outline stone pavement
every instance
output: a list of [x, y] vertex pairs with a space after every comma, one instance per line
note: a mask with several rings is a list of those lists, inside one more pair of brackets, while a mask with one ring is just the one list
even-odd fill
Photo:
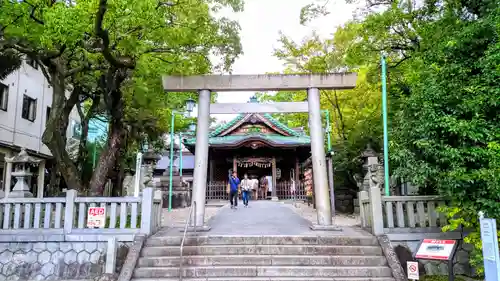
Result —
[[[162, 227], [182, 227], [184, 226], [189, 215], [189, 208], [180, 208], [178, 209], [172, 209], [169, 213], [168, 209], [162, 209]], [[215, 206], [210, 206], [205, 207], [205, 221], [207, 221], [215, 215], [220, 208], [221, 207]]]
[[232, 209], [227, 205], [221, 208], [220, 210], [208, 223], [211, 229], [207, 234], [210, 235], [334, 235], [363, 236], [369, 234], [359, 229], [347, 226], [343, 227], [341, 231], [312, 231], [310, 228], [311, 222], [293, 210], [293, 208], [282, 202], [264, 201], [251, 201], [248, 208], [244, 208], [242, 204], [239, 205], [237, 210]]
[[[317, 223], [317, 215], [316, 210], [311, 206], [313, 205], [309, 206], [305, 203], [300, 201], [295, 202], [291, 201], [286, 201], [285, 204], [287, 206], [300, 215], [312, 223]], [[359, 215], [352, 215], [342, 214], [337, 212], [333, 220], [333, 224], [339, 226], [352, 226], [352, 227], [361, 225], [361, 221]]]

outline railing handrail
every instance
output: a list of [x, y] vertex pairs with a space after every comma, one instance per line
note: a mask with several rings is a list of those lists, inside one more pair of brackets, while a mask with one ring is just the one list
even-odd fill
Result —
[[[183, 236], [181, 240], [180, 249], [180, 255], [179, 276], [179, 280], [182, 281], [183, 277], [183, 249], [186, 236], [188, 227], [192, 217], [194, 217], [193, 225], [193, 230], [196, 235], [196, 201], [193, 201], [192, 205], [190, 207], [189, 214], [184, 227]], [[192, 214], [194, 209], [194, 216]]]

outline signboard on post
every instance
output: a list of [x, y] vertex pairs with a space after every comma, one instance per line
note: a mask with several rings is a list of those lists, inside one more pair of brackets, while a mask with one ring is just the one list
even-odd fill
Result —
[[428, 239], [424, 239], [419, 247], [415, 258], [419, 259], [434, 260], [449, 260], [453, 258], [454, 251], [456, 246], [456, 240], [448, 240]]
[[484, 214], [481, 212], [479, 213], [481, 236], [483, 252], [483, 258], [485, 277], [485, 281], [495, 281], [500, 280], [500, 266], [499, 249], [497, 232], [496, 221], [495, 219], [488, 218], [484, 218]]
[[87, 227], [90, 228], [104, 228], [106, 223], [106, 212], [105, 207], [90, 207], [88, 208], [87, 219]]
[[457, 244], [456, 240], [450, 240], [428, 239], [424, 239], [421, 243], [415, 256], [416, 259], [433, 260], [437, 260], [448, 261], [448, 281], [454, 281], [453, 260], [456, 252]]
[[419, 271], [418, 262], [407, 261], [407, 271], [408, 279], [411, 280], [419, 280]]

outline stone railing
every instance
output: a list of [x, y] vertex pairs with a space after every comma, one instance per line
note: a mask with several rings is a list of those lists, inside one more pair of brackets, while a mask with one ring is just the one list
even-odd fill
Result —
[[[420, 236], [428, 238], [443, 237], [442, 229], [447, 223], [447, 219], [444, 213], [439, 212], [439, 208], [446, 205], [446, 201], [437, 196], [381, 196], [381, 190], [377, 187], [373, 187], [368, 191], [361, 191], [358, 195], [360, 210], [361, 226], [367, 229], [376, 235], [387, 234], [391, 240], [419, 240]], [[445, 235], [452, 236], [457, 233], [450, 232]]]
[[[25, 242], [48, 241], [90, 241], [106, 241], [111, 237], [115, 237], [119, 241], [132, 241], [137, 234], [149, 235], [155, 232], [161, 225], [161, 193], [150, 188], [143, 189], [142, 197], [78, 197], [76, 190], [68, 190], [65, 197], [39, 198], [10, 198], [0, 199], [0, 242], [20, 241]], [[104, 228], [87, 228], [87, 211], [89, 207], [106, 207], [106, 222]]]

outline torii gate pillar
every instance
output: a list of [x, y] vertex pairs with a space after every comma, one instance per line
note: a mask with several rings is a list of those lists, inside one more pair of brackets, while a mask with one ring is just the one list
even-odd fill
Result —
[[[320, 99], [320, 90], [343, 89], [351, 89], [355, 87], [357, 77], [356, 73], [332, 73], [334, 74], [275, 75], [213, 75], [191, 76], [163, 76], [163, 85], [166, 92], [199, 92], [197, 129], [195, 152], [195, 164], [193, 180], [193, 194], [192, 199], [196, 204], [196, 210], [191, 220], [199, 228], [208, 230], [204, 220], [207, 178], [209, 127], [210, 113], [241, 113], [264, 112], [272, 113], [279, 112], [308, 112], [311, 141], [311, 149], [313, 169], [315, 198], [317, 209], [317, 224], [312, 229], [325, 230], [333, 228], [332, 221], [326, 162], [324, 147], [324, 137], [321, 120]], [[244, 104], [239, 105], [231, 104], [231, 108], [226, 111], [220, 106], [214, 106], [211, 111], [210, 98], [211, 91], [219, 92], [224, 91], [279, 91], [283, 90], [293, 91], [308, 90], [308, 104], [278, 103], [274, 105], [265, 104], [258, 108], [254, 105]]]

